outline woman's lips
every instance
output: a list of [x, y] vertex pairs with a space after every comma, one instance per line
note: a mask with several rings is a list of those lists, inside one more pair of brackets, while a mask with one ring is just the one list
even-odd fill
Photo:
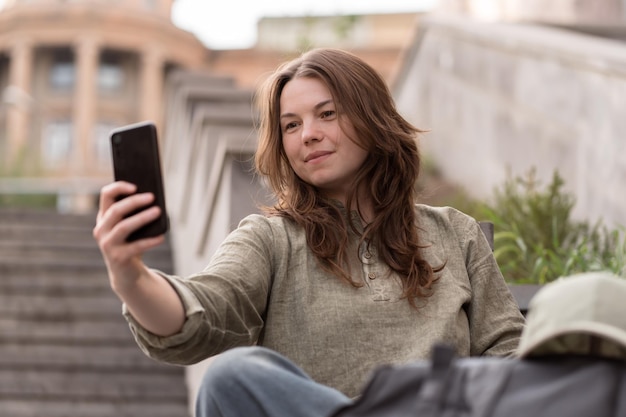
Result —
[[311, 162], [318, 159], [331, 154], [333, 152], [329, 151], [318, 151], [308, 154], [305, 158], [305, 162]]

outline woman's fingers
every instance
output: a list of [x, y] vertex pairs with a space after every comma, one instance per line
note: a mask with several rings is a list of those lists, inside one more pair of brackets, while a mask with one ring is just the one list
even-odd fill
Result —
[[93, 234], [107, 262], [116, 264], [128, 262], [132, 257], [139, 256], [146, 250], [160, 244], [161, 240], [144, 239], [131, 243], [126, 241], [129, 234], [143, 226], [157, 219], [160, 214], [160, 209], [156, 206], [145, 208], [154, 201], [154, 195], [150, 193], [132, 194], [136, 189], [133, 184], [121, 182], [115, 182], [104, 187], [101, 192], [100, 203], [96, 224], [93, 230]]
[[128, 183], [119, 184], [114, 182], [111, 187], [101, 192], [101, 203], [93, 233], [96, 240], [100, 240], [103, 236], [113, 233], [116, 241], [123, 242], [131, 232], [148, 223], [154, 220], [159, 216], [160, 212], [156, 206], [141, 210], [154, 201], [154, 195], [150, 193], [133, 194], [122, 198], [128, 190], [134, 190], [134, 186], [128, 188]]
[[[130, 201], [121, 201], [111, 208], [111, 212], [112, 222], [115, 223], [111, 230], [112, 236], [119, 242], [125, 242], [128, 235], [158, 218], [161, 212], [159, 207], [153, 206], [143, 209], [146, 205], [151, 203], [154, 199], [154, 196], [150, 194], [144, 194], [126, 198]], [[117, 209], [119, 205], [119, 210], [114, 210], [114, 206]], [[127, 214], [135, 213], [128, 217]]]
[[104, 186], [101, 190], [99, 201], [98, 219], [104, 215], [110, 207], [114, 203], [124, 196], [133, 194], [136, 190], [136, 185], [122, 181], [117, 181]]
[[103, 239], [100, 243], [101, 250], [104, 256], [106, 264], [114, 275], [121, 277], [128, 275], [132, 275], [136, 269], [141, 263], [141, 256], [148, 250], [162, 244], [164, 240], [164, 235], [142, 239], [131, 242], [118, 242], [109, 236]]

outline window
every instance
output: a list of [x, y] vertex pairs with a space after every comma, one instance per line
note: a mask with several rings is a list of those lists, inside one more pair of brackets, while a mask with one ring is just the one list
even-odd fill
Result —
[[103, 54], [100, 60], [98, 71], [98, 87], [100, 91], [107, 92], [116, 92], [121, 90], [124, 84], [124, 72], [121, 64], [117, 58], [108, 54]]
[[41, 152], [43, 165], [47, 168], [51, 169], [58, 168], [69, 165], [72, 148], [72, 136], [73, 124], [69, 121], [56, 121], [48, 123], [44, 128], [42, 137]]
[[111, 153], [109, 141], [110, 132], [119, 125], [109, 122], [99, 121], [94, 127], [94, 131], [92, 136], [94, 141], [93, 146], [93, 150], [96, 162], [99, 167], [105, 169], [110, 168], [112, 164], [111, 159]]
[[73, 88], [75, 77], [75, 70], [74, 66], [72, 62], [58, 62], [53, 64], [50, 75], [50, 79], [51, 85], [54, 89], [61, 90], [69, 90]]
[[74, 86], [76, 75], [74, 60], [69, 51], [57, 51], [54, 55], [52, 65], [50, 71], [50, 84], [53, 89], [62, 91], [71, 90]]

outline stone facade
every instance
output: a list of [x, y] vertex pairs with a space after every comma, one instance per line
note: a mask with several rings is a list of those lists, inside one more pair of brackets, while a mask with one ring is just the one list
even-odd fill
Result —
[[548, 1], [542, 0], [441, 0], [438, 7], [439, 12], [473, 17], [484, 20], [518, 22], [539, 22], [553, 24], [576, 25], [611, 26], [623, 25], [626, 20], [626, 3], [622, 0], [552, 0]]
[[577, 198], [576, 217], [593, 220], [602, 219], [609, 225], [626, 225], [626, 199], [623, 189], [626, 176], [626, 160], [623, 136], [626, 120], [623, 115], [626, 104], [626, 44], [610, 40], [545, 27], [515, 24], [480, 23], [439, 17], [427, 22], [407, 62], [396, 91], [399, 107], [417, 126], [431, 130], [420, 144], [449, 179], [462, 185], [477, 197], [486, 198], [505, 180], [508, 171], [515, 175], [523, 175], [535, 166], [540, 180], [546, 185], [556, 169], [565, 180], [566, 186]]
[[[72, 211], [93, 211], [94, 196], [103, 184], [111, 180], [111, 167], [108, 135], [113, 128], [142, 120], [154, 120], [162, 131], [165, 127], [163, 98], [165, 81], [172, 70], [183, 69], [232, 78], [238, 86], [252, 90], [277, 66], [299, 52], [270, 45], [271, 34], [281, 30], [285, 38], [298, 38], [304, 29], [298, 24], [313, 18], [267, 18], [259, 26], [259, 44], [250, 50], [210, 51], [193, 35], [174, 26], [171, 20], [172, 0], [81, 0], [69, 2], [62, 0], [12, 0], [0, 12], [0, 171], [0, 192], [59, 194], [60, 209]], [[416, 13], [350, 17], [318, 16], [313, 31], [304, 31], [312, 46], [339, 46], [335, 43], [343, 39], [341, 44], [364, 58], [392, 82], [415, 29]], [[349, 23], [342, 33], [328, 39], [323, 29], [338, 19]], [[17, 178], [6, 178], [7, 173], [18, 174]]]
[[[209, 51], [191, 34], [175, 27], [170, 21], [170, 11], [173, 0], [116, 2], [114, 7], [107, 1], [81, 1], [40, 0], [36, 1], [13, 1], [0, 12], [0, 91], [2, 95], [0, 126], [0, 144], [3, 156], [2, 165], [22, 176], [40, 176], [70, 179], [99, 188], [99, 181], [110, 180], [111, 174], [107, 133], [114, 127], [148, 119], [163, 125], [162, 97], [164, 78], [172, 68], [206, 68]], [[85, 201], [79, 205], [88, 210], [92, 203]]]

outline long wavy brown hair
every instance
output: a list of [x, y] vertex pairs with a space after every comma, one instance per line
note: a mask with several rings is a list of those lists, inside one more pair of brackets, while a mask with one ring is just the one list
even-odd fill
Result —
[[[416, 308], [416, 298], [430, 295], [435, 276], [444, 266], [433, 269], [422, 257], [414, 205], [417, 199], [415, 185], [420, 171], [420, 158], [416, 142], [417, 136], [422, 131], [413, 126], [399, 114], [386, 83], [374, 69], [354, 54], [336, 49], [314, 49], [283, 65], [263, 84], [255, 99], [260, 113], [258, 150], [255, 155], [255, 166], [259, 174], [266, 177], [277, 198], [277, 204], [265, 208], [268, 213], [288, 217], [304, 228], [308, 244], [323, 268], [357, 287], [364, 284], [352, 278], [347, 260], [349, 245], [349, 229], [361, 236], [359, 246], [372, 244], [384, 262], [402, 278], [403, 296]], [[351, 140], [368, 151], [368, 157], [355, 176], [351, 194], [346, 197], [346, 209], [349, 214], [353, 208], [361, 213], [356, 192], [368, 193], [367, 197], [373, 204], [373, 220], [361, 229], [331, 200], [327, 198], [313, 186], [301, 180], [292, 169], [283, 148], [280, 121], [280, 97], [284, 87], [289, 81], [298, 77], [311, 77], [322, 81], [329, 90], [336, 105], [340, 123], [351, 123], [357, 136]]]

